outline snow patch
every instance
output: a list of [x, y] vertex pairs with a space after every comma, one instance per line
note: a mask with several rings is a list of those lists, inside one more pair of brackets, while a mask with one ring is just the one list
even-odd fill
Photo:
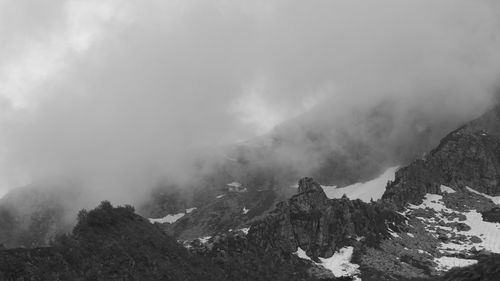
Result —
[[469, 187], [466, 187], [469, 191], [475, 193], [493, 201], [495, 204], [500, 205], [500, 196], [490, 196], [486, 194], [479, 192]]
[[333, 257], [327, 258], [319, 258], [320, 264], [313, 261], [307, 256], [306, 252], [299, 247], [295, 254], [300, 258], [311, 261], [318, 265], [320, 265], [329, 270], [333, 273], [335, 277], [345, 277], [347, 276], [354, 277], [355, 280], [361, 281], [361, 279], [355, 275], [357, 275], [360, 273], [359, 269], [359, 265], [350, 262], [354, 251], [353, 247], [349, 246], [350, 247], [345, 247], [334, 253]]
[[245, 207], [243, 207], [243, 214], [247, 214], [249, 211], [250, 210]]
[[194, 207], [192, 208], [190, 208], [186, 209], [184, 213], [172, 214], [167, 215], [167, 216], [160, 218], [149, 218], [150, 223], [154, 224], [155, 223], [161, 223], [159, 224], [168, 223], [173, 223], [180, 219], [181, 218], [186, 214], [188, 214], [198, 208]]
[[394, 237], [395, 238], [400, 238], [400, 236], [396, 233], [392, 231], [389, 231], [390, 235]]
[[376, 200], [380, 199], [385, 191], [386, 186], [388, 181], [394, 180], [395, 173], [398, 167], [392, 167], [387, 169], [384, 173], [375, 179], [362, 183], [357, 183], [346, 187], [338, 188], [335, 186], [322, 186], [325, 193], [328, 198], [332, 199], [337, 198], [341, 198], [344, 194], [350, 199], [359, 199], [365, 202], [370, 202], [371, 199]]
[[239, 193], [243, 192], [247, 192], [247, 188], [242, 185], [241, 183], [237, 182], [232, 182], [227, 184], [228, 188], [228, 191], [233, 192], [239, 192]]
[[238, 182], [230, 182], [232, 183], [228, 183], [227, 186], [229, 186], [233, 187], [238, 188], [242, 186], [242, 184]]
[[211, 237], [212, 236], [206, 236], [204, 237], [198, 238], [198, 240], [199, 240], [201, 244], [206, 244], [209, 240]]
[[226, 195], [220, 195], [216, 196], [217, 199], [219, 199], [225, 196]]
[[409, 204], [409, 209], [424, 209], [428, 208], [432, 209], [437, 212], [446, 211], [450, 213], [455, 211], [452, 210], [447, 208], [442, 201], [442, 197], [441, 195], [433, 194], [429, 194], [429, 193], [425, 195], [425, 196], [422, 204], [418, 205], [419, 206], [415, 205]]
[[359, 269], [359, 265], [350, 262], [352, 257], [353, 251], [353, 247], [344, 247], [337, 252], [331, 257], [326, 259], [320, 258], [321, 263], [325, 268], [330, 270], [336, 277], [347, 276], [352, 276], [356, 275], [360, 273]]
[[307, 260], [312, 261], [309, 257], [304, 250], [299, 247], [298, 247], [297, 251], [294, 254], [298, 256], [299, 258]]
[[166, 223], [174, 223], [185, 215], [185, 213], [177, 213], [179, 214], [169, 215], [168, 215], [162, 218], [155, 218], [157, 219], [150, 218], [149, 220], [152, 224], [157, 223], [161, 223], [159, 224]]
[[447, 186], [441, 185], [440, 188], [441, 192], [444, 193], [454, 193], [457, 192], [453, 189]]
[[[457, 232], [468, 236], [476, 236], [481, 238], [482, 242], [473, 245], [478, 249], [484, 249], [496, 253], [500, 253], [500, 223], [492, 223], [483, 221], [481, 213], [474, 210], [467, 213], [465, 213], [466, 217], [466, 221], [462, 221], [471, 227], [471, 230], [467, 231]], [[443, 245], [449, 249], [461, 250], [465, 250], [469, 249], [470, 245], [458, 245], [454, 243], [446, 243]]]
[[[422, 204], [417, 206], [413, 205], [409, 205], [409, 209], [423, 209], [430, 208], [436, 211], [435, 217], [429, 218], [420, 218], [423, 222], [430, 226], [434, 225], [438, 229], [445, 230], [448, 234], [453, 231], [457, 234], [465, 236], [469, 241], [460, 242], [456, 241], [450, 242], [442, 242], [440, 249], [443, 254], [458, 254], [463, 251], [469, 251], [472, 246], [476, 247], [477, 250], [485, 250], [496, 253], [500, 253], [500, 223], [493, 223], [484, 221], [481, 214], [475, 210], [473, 210], [466, 212], [461, 212], [447, 208], [442, 200], [442, 195], [426, 194], [425, 198]], [[437, 225], [437, 220], [441, 220], [447, 223], [455, 222], [467, 224], [472, 229], [465, 231], [457, 231], [453, 230], [449, 227], [441, 226]], [[467, 218], [463, 221], [461, 221], [457, 218], [450, 220], [445, 216], [454, 213], [462, 213]], [[480, 237], [481, 242], [477, 243], [471, 243], [470, 240], [473, 236]], [[436, 235], [436, 230], [426, 229], [430, 232]]]
[[248, 228], [244, 228], [240, 229], [245, 235], [247, 235], [250, 229], [249, 226]]
[[447, 271], [455, 267], [463, 267], [475, 264], [479, 261], [475, 260], [469, 259], [464, 259], [453, 257], [448, 257], [444, 256], [439, 258], [435, 258], [434, 261], [439, 265], [435, 268], [439, 271]]

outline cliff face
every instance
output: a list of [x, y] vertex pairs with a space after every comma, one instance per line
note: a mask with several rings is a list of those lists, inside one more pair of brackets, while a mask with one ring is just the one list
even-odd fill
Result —
[[383, 239], [390, 237], [391, 230], [398, 231], [404, 222], [404, 218], [381, 204], [365, 203], [359, 200], [352, 201], [347, 198], [337, 199], [328, 199], [320, 185], [310, 178], [305, 178], [299, 181], [298, 193], [287, 201], [281, 202], [273, 212], [260, 221], [252, 225], [248, 239], [265, 248], [277, 248], [289, 253], [297, 251], [298, 246], [314, 259], [321, 257], [330, 257], [339, 249], [343, 247], [358, 244], [361, 239], [367, 244], [375, 245]]
[[495, 196], [500, 195], [500, 107], [498, 106], [477, 119], [448, 134], [435, 149], [430, 152], [424, 159], [417, 160], [408, 166], [397, 171], [394, 182], [389, 183], [383, 198], [393, 202], [399, 207], [403, 207], [405, 203], [420, 204], [426, 193], [439, 194], [439, 186], [444, 185], [459, 189], [472, 186], [476, 190], [489, 195]]

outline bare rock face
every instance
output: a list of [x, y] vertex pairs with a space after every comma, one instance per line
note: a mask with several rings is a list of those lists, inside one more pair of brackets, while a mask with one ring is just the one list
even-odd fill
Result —
[[[299, 193], [312, 192], [316, 192], [324, 194], [324, 192], [321, 186], [311, 178], [309, 177], [305, 177], [307, 178], [300, 179], [299, 182], [298, 191]], [[326, 199], [326, 194], [325, 197]]]
[[440, 194], [440, 185], [446, 185], [460, 190], [467, 186], [489, 195], [496, 196], [500, 195], [500, 107], [498, 106], [479, 118], [456, 130], [447, 135], [440, 143], [438, 147], [433, 150], [423, 159], [418, 160], [406, 167], [399, 170], [396, 174], [395, 181], [388, 184], [383, 198], [394, 202], [397, 206], [402, 207], [407, 203], [420, 204], [426, 193]]
[[343, 247], [355, 244], [362, 236], [366, 243], [375, 245], [385, 238], [390, 237], [390, 231], [398, 231], [404, 220], [402, 216], [380, 204], [372, 203], [368, 204], [358, 200], [352, 201], [346, 198], [338, 199], [328, 199], [320, 185], [310, 178], [305, 178], [299, 181], [298, 193], [287, 201], [279, 203], [274, 211], [260, 221], [252, 225], [248, 239], [264, 248], [275, 249], [290, 253], [296, 251], [299, 246], [313, 259], [332, 256], [334, 252]]
[[292, 197], [291, 201], [293, 202], [292, 207], [296, 209], [297, 212], [314, 212], [322, 209], [328, 201], [328, 199], [321, 186], [311, 178], [306, 177], [300, 180], [298, 190], [298, 196]]

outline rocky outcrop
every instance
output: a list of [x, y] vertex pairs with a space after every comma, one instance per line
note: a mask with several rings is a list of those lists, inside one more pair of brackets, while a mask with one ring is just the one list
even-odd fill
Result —
[[429, 153], [424, 159], [417, 160], [408, 166], [397, 171], [395, 181], [388, 184], [383, 198], [391, 201], [399, 207], [403, 207], [407, 203], [420, 204], [426, 193], [440, 194], [440, 184], [463, 190], [466, 186], [472, 187], [476, 190], [492, 196], [500, 195], [500, 107], [498, 106], [479, 118], [456, 130], [447, 135], [434, 150]]
[[361, 239], [368, 244], [375, 245], [385, 238], [390, 237], [390, 231], [397, 231], [404, 221], [403, 217], [381, 204], [373, 203], [368, 204], [358, 200], [351, 201], [347, 198], [337, 199], [328, 199], [320, 185], [310, 178], [305, 178], [299, 181], [298, 193], [287, 201], [279, 203], [276, 209], [263, 219], [252, 225], [248, 239], [265, 248], [278, 249], [289, 253], [297, 251], [298, 247], [303, 248], [311, 258], [332, 256], [334, 252], [343, 247], [355, 244]]

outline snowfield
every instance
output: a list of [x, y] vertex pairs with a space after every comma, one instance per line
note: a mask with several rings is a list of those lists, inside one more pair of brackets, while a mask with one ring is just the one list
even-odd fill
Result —
[[444, 193], [454, 193], [457, 192], [453, 189], [449, 187], [442, 185], [440, 187], [441, 192]]
[[[500, 223], [494, 223], [483, 221], [481, 213], [474, 210], [466, 212], [461, 212], [447, 208], [442, 200], [442, 196], [434, 194], [426, 194], [425, 198], [422, 204], [418, 205], [409, 205], [408, 209], [405, 213], [409, 212], [416, 209], [424, 209], [429, 208], [435, 211], [435, 217], [429, 218], [419, 218], [428, 225], [427, 230], [434, 235], [438, 235], [436, 229], [447, 232], [447, 237], [451, 238], [451, 232], [459, 235], [463, 235], [465, 239], [458, 240], [454, 239], [447, 242], [442, 242], [439, 250], [445, 256], [434, 259], [438, 266], [437, 270], [447, 270], [453, 267], [461, 266], [467, 266], [476, 263], [476, 260], [455, 258], [450, 256], [470, 251], [473, 246], [478, 250], [485, 250], [496, 253], [500, 253]], [[471, 229], [464, 231], [460, 231], [444, 226], [439, 226], [436, 222], [440, 220], [449, 223], [455, 222], [467, 224]], [[451, 220], [446, 217], [446, 214], [459, 213], [465, 215], [466, 219], [462, 222], [457, 218]], [[476, 241], [472, 242], [472, 237], [480, 238], [480, 242]]]
[[355, 275], [357, 275], [360, 273], [359, 269], [359, 265], [350, 262], [354, 251], [353, 247], [349, 246], [350, 247], [345, 247], [334, 253], [333, 257], [327, 258], [318, 258], [322, 262], [317, 263], [307, 256], [306, 252], [299, 247], [295, 253], [298, 257], [303, 259], [308, 260], [329, 270], [333, 273], [335, 277], [343, 277], [348, 276], [352, 277], [357, 281], [361, 281], [361, 279]]
[[350, 200], [358, 199], [369, 203], [372, 198], [375, 201], [381, 198], [385, 190], [388, 181], [392, 181], [395, 177], [395, 173], [398, 167], [392, 167], [387, 169], [384, 173], [375, 179], [362, 183], [358, 183], [348, 186], [342, 188], [338, 188], [335, 186], [322, 186], [324, 191], [328, 198], [332, 199], [337, 198], [341, 198], [345, 194]]

